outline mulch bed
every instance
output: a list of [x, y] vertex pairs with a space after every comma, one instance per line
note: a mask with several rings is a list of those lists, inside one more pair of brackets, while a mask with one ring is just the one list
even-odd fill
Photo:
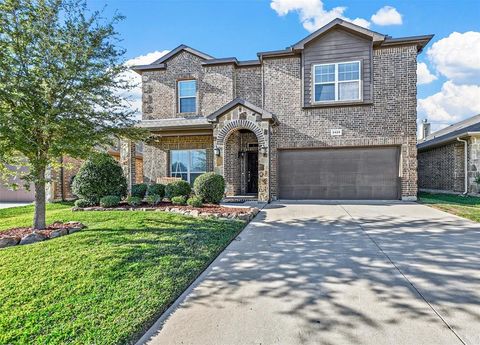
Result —
[[0, 232], [0, 238], [6, 238], [11, 237], [22, 238], [34, 232], [39, 233], [49, 238], [52, 233], [57, 230], [65, 229], [80, 228], [84, 226], [81, 223], [77, 222], [61, 223], [63, 222], [56, 222], [49, 225], [43, 230], [36, 230], [31, 227], [24, 227], [14, 228]]
[[119, 206], [110, 208], [103, 208], [98, 206], [94, 207], [83, 208], [87, 210], [137, 210], [135, 209], [142, 210], [146, 208], [157, 210], [164, 210], [173, 208], [183, 210], [197, 210], [202, 213], [209, 213], [214, 214], [218, 213], [223, 214], [244, 214], [248, 213], [252, 210], [247, 207], [227, 207], [219, 205], [213, 204], [205, 204], [201, 207], [196, 207], [180, 205], [175, 205], [169, 202], [162, 202], [157, 205], [153, 206], [146, 203], [136, 207], [128, 205], [127, 203], [121, 203]]

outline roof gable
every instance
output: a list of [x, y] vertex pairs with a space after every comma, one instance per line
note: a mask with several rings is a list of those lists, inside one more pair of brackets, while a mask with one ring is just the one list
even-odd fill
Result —
[[142, 71], [165, 69], [166, 67], [165, 62], [166, 62], [180, 53], [184, 51], [196, 56], [204, 60], [214, 59], [213, 57], [200, 51], [183, 44], [182, 44], [177, 47], [171, 51], [155, 61], [150, 64], [146, 65], [140, 65], [132, 66], [131, 69], [136, 72], [141, 74]]
[[176, 55], [183, 51], [189, 52], [189, 53], [199, 57], [205, 60], [212, 59], [213, 59], [213, 57], [207, 54], [195, 49], [183, 44], [182, 44], [177, 47], [157, 60], [152, 63], [152, 65], [162, 64]]
[[275, 116], [269, 112], [241, 98], [237, 97], [220, 108], [218, 110], [207, 116], [207, 119], [212, 122], [216, 121], [218, 117], [226, 113], [237, 106], [241, 105], [261, 115], [262, 119], [270, 120], [274, 122], [277, 121]]
[[385, 40], [386, 36], [377, 32], [367, 29], [341, 19], [337, 18], [314, 32], [298, 42], [292, 45], [291, 48], [294, 50], [300, 50], [304, 49], [306, 44], [318, 38], [331, 30], [338, 28], [341, 28], [346, 31], [351, 33], [371, 40], [375, 43], [376, 42], [381, 42]]

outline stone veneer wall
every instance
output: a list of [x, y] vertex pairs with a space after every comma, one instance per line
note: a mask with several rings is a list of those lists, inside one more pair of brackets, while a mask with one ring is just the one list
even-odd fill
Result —
[[185, 149], [206, 149], [207, 155], [207, 171], [213, 171], [213, 136], [204, 135], [202, 136], [183, 136], [179, 137], [175, 136], [167, 137], [159, 137], [150, 141], [144, 145], [144, 150], [143, 154], [144, 160], [144, 167], [143, 171], [144, 175], [144, 181], [147, 183], [155, 183], [158, 177], [165, 177], [170, 175], [169, 166], [170, 168], [169, 155], [170, 150]]
[[480, 192], [480, 186], [475, 180], [480, 173], [480, 136], [476, 137], [469, 137], [468, 168], [468, 178], [469, 192], [479, 194]]
[[457, 142], [446, 145], [426, 150], [418, 153], [418, 185], [420, 189], [429, 189], [445, 191], [464, 192], [464, 147], [463, 143]]
[[[215, 146], [220, 149], [220, 156], [215, 157], [214, 164], [214, 171], [224, 176], [227, 182], [235, 178], [230, 175], [232, 172], [229, 167], [230, 161], [229, 157], [235, 148], [238, 152], [239, 145], [235, 145], [234, 149], [229, 148], [229, 137], [234, 133], [240, 129], [246, 129], [251, 131], [255, 134], [260, 148], [263, 146], [267, 147], [270, 140], [270, 124], [267, 120], [263, 120], [261, 115], [242, 106], [237, 106], [217, 119], [218, 122], [214, 125], [213, 137]], [[270, 196], [269, 181], [270, 161], [268, 149], [266, 155], [259, 152], [258, 161], [258, 199], [261, 201], [270, 201]], [[234, 193], [238, 192], [238, 185], [240, 185], [240, 180], [229, 187], [228, 193]]]
[[[416, 128], [416, 61], [417, 51], [415, 45], [374, 50], [373, 54], [374, 76], [374, 104], [338, 107], [322, 107], [302, 108], [301, 100], [302, 96], [301, 65], [300, 57], [292, 57], [263, 59], [264, 75], [264, 89], [265, 95], [264, 108], [278, 117], [279, 125], [273, 126], [270, 144], [271, 165], [270, 180], [271, 199], [277, 198], [277, 153], [278, 149], [316, 147], [393, 145], [401, 147], [401, 194], [403, 199], [415, 199], [417, 191]], [[329, 131], [334, 128], [343, 130], [342, 137], [332, 137]]]

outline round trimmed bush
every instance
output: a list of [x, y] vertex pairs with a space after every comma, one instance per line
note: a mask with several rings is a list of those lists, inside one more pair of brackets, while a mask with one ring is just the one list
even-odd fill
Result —
[[86, 160], [80, 168], [73, 181], [72, 186], [72, 192], [81, 199], [87, 200], [97, 205], [102, 197], [111, 195], [123, 198], [127, 193], [127, 182], [121, 167], [115, 159], [106, 153], [95, 153]]
[[220, 203], [220, 202], [224, 196], [225, 190], [225, 181], [223, 176], [219, 175], [212, 172], [208, 172], [201, 175], [195, 179], [194, 184], [194, 188], [195, 194], [201, 198], [204, 202], [216, 204]]
[[185, 196], [181, 195], [183, 196], [176, 196], [171, 198], [172, 203], [175, 205], [186, 205], [187, 200]]
[[162, 200], [162, 198], [160, 195], [156, 194], [148, 194], [145, 199], [148, 204], [154, 206], [158, 205]]
[[162, 184], [149, 184], [147, 188], [147, 195], [157, 195], [161, 197], [159, 198], [163, 198], [165, 195], [165, 186]]
[[191, 192], [191, 187], [189, 183], [183, 180], [179, 180], [169, 183], [165, 188], [165, 193], [167, 197], [167, 198], [171, 199], [178, 196], [183, 196], [187, 197]]
[[100, 201], [100, 206], [106, 208], [114, 207], [118, 206], [121, 200], [120, 197], [112, 195], [108, 196], [106, 196], [101, 198]]
[[129, 205], [134, 207], [139, 206], [142, 204], [142, 199], [140, 197], [134, 196], [128, 196], [126, 200]]
[[189, 206], [196, 207], [202, 207], [203, 205], [202, 200], [201, 198], [197, 196], [192, 196], [194, 197], [190, 197], [187, 201], [187, 203]]
[[85, 199], [79, 199], [75, 201], [74, 204], [76, 207], [81, 208], [90, 207], [96, 205], [93, 202]]
[[142, 199], [145, 197], [147, 190], [147, 184], [143, 183], [139, 184], [134, 184], [132, 187], [131, 192], [131, 196], [133, 196], [138, 197]]

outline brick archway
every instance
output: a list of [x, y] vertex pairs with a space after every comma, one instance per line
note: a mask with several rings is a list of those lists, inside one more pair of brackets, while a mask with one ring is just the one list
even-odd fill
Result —
[[231, 133], [237, 130], [242, 129], [246, 129], [252, 131], [256, 136], [258, 141], [259, 147], [264, 147], [266, 143], [265, 136], [264, 136], [261, 128], [255, 123], [251, 121], [244, 119], [239, 119], [237, 120], [233, 120], [225, 124], [225, 125], [220, 131], [217, 136], [216, 143], [218, 148], [225, 145], [225, 141]]
[[[269, 177], [270, 165], [269, 138], [270, 128], [270, 119], [264, 119], [260, 113], [254, 110], [239, 105], [226, 112], [216, 118], [213, 132], [214, 136], [215, 150], [218, 153], [214, 160], [214, 171], [226, 177], [227, 183], [231, 176], [226, 176], [225, 174], [229, 175], [230, 166], [225, 169], [225, 163], [231, 164], [230, 162], [238, 158], [239, 152], [232, 154], [232, 148], [228, 147], [229, 137], [235, 132], [243, 129], [252, 132], [256, 136], [258, 144], [258, 201], [270, 201]], [[226, 162], [225, 157], [226, 153], [230, 155]], [[227, 186], [227, 192], [233, 189]]]

